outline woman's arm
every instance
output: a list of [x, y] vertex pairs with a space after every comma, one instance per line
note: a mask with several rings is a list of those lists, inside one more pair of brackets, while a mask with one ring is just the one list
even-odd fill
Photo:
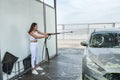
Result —
[[49, 36], [45, 35], [41, 36], [36, 35], [32, 32], [28, 33], [35, 38], [40, 39], [41, 38], [45, 38]]
[[38, 33], [46, 36], [49, 34], [39, 31], [38, 29], [37, 31]]

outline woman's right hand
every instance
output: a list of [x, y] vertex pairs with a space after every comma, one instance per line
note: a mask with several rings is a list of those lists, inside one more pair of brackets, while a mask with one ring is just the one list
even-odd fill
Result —
[[48, 35], [45, 35], [45, 38], [48, 38]]

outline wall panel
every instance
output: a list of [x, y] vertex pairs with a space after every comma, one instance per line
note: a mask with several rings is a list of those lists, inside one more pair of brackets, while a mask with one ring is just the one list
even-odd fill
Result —
[[[55, 33], [55, 10], [54, 9], [47, 6], [45, 7], [46, 9], [46, 32], [51, 33]], [[51, 37], [48, 41], [48, 47], [50, 55], [50, 57], [54, 56], [56, 53], [56, 38], [54, 34], [52, 37], [51, 35]]]

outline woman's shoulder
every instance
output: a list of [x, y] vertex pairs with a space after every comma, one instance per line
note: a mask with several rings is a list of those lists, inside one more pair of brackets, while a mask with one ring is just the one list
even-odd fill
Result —
[[32, 31], [27, 34], [31, 35], [35, 33], [34, 32]]

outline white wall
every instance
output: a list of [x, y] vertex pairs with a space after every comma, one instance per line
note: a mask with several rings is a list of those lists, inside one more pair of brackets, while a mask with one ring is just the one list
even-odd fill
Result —
[[[14, 55], [20, 58], [18, 59], [21, 60], [29, 54], [28, 46], [29, 44], [27, 43], [29, 43], [28, 39], [27, 30], [29, 29], [30, 21], [29, 13], [30, 9], [29, 8], [30, 4], [29, 0], [24, 1], [24, 0], [19, 1], [17, 0], [2, 0], [1, 2], [0, 0], [1, 5], [0, 10], [0, 17], [1, 17], [0, 21], [1, 27], [0, 25], [1, 43], [1, 59], [2, 59], [6, 51], [10, 52]], [[6, 74], [2, 74], [4, 75], [4, 80], [8, 80], [5, 78], [7, 78]], [[13, 72], [10, 77], [14, 75]], [[22, 66], [22, 63], [21, 64]]]
[[[37, 22], [40, 30], [44, 32], [44, 25], [43, 8], [43, 4], [34, 0], [0, 0], [0, 32], [0, 41], [1, 55], [1, 59], [3, 59], [3, 57], [6, 51], [10, 52], [14, 55], [18, 57], [19, 57], [19, 60], [23, 60], [26, 56], [30, 54], [29, 49], [29, 40], [28, 33], [27, 33], [29, 29], [32, 22]], [[55, 37], [54, 40], [50, 41], [48, 44], [49, 46], [53, 46], [52, 51], [50, 51], [50, 55], [56, 54], [56, 49], [53, 47], [56, 47], [55, 42]], [[39, 56], [41, 62], [42, 60], [42, 50], [44, 39], [40, 39], [42, 40], [39, 40], [39, 51], [40, 55]], [[50, 16], [54, 16], [54, 14], [49, 14], [49, 16], [47, 15], [48, 19], [49, 19], [48, 22], [49, 22], [49, 20], [54, 20], [49, 23], [48, 23], [46, 24], [52, 26], [56, 25], [53, 17], [48, 17]], [[53, 9], [51, 10], [52, 9], [48, 10], [48, 13], [53, 13]], [[4, 75], [4, 80], [6, 80], [6, 74], [2, 74]], [[8, 77], [10, 77], [14, 76], [14, 74], [12, 74]], [[48, 28], [50, 29], [54, 31], [54, 27], [53, 28]], [[22, 63], [21, 62], [21, 67], [23, 67]], [[54, 46], [52, 45], [53, 43], [54, 45]]]

